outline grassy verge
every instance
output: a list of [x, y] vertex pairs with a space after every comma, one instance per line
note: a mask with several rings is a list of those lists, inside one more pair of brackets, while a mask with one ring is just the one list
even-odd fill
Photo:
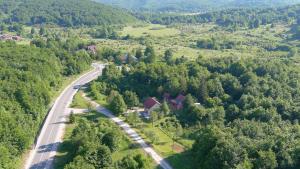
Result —
[[73, 99], [73, 101], [70, 107], [73, 108], [85, 109], [89, 108], [90, 104], [83, 96], [83, 94], [84, 94], [82, 90], [79, 90], [76, 94]]

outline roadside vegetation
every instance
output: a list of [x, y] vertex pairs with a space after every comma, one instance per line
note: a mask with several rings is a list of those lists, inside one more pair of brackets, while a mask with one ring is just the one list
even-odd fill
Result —
[[74, 116], [74, 121], [67, 125], [67, 133], [65, 134], [64, 141], [60, 147], [55, 163], [55, 168], [77, 169], [80, 168], [105, 168], [110, 167], [124, 169], [130, 169], [134, 168], [139, 169], [152, 169], [157, 168], [151, 158], [146, 155], [141, 148], [130, 140], [121, 130], [121, 129], [108, 119], [99, 113], [93, 111], [86, 114]]
[[[88, 96], [109, 109], [132, 125], [146, 141], [176, 169], [297, 169], [300, 165], [299, 119], [300, 97], [299, 89], [300, 69], [299, 44], [300, 36], [300, 5], [286, 7], [262, 9], [232, 9], [189, 15], [132, 13], [86, 0], [49, 0], [41, 2], [36, 0], [16, 0], [10, 1], [0, 0], [0, 29], [1, 33], [0, 56], [0, 168], [7, 169], [20, 168], [23, 156], [32, 146], [53, 99], [67, 82], [90, 68], [91, 61], [100, 60], [110, 64], [103, 70], [103, 76], [90, 83], [86, 92]], [[82, 116], [72, 115], [72, 121], [68, 126], [63, 144], [58, 155], [57, 168], [99, 168], [103, 167], [130, 168], [141, 168], [142, 164], [150, 168], [155, 168], [152, 161], [113, 124], [106, 119], [93, 112]], [[148, 97], [155, 97], [162, 105], [146, 118], [135, 111], [144, 109], [143, 104]], [[170, 94], [172, 99], [180, 95], [186, 96], [181, 109], [175, 109], [164, 98], [165, 93]], [[73, 108], [89, 108], [90, 104], [82, 97], [83, 91], [74, 96]], [[104, 140], [104, 136], [111, 134], [112, 130], [118, 131], [110, 138], [119, 140], [116, 150]]]

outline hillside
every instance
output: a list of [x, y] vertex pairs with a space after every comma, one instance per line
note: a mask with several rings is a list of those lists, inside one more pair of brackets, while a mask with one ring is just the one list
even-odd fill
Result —
[[98, 3], [87, 0], [49, 0], [45, 1], [39, 0], [26, 0], [22, 1], [20, 0], [8, 1], [0, 1], [0, 8], [3, 12], [0, 16], [6, 23], [16, 22], [29, 25], [39, 24], [50, 23], [56, 24], [62, 26], [74, 26], [87, 25], [89, 26], [93, 25], [112, 24], [122, 24], [130, 22], [134, 22], [136, 19], [130, 14], [127, 11], [114, 8]]
[[211, 1], [207, 0], [166, 0], [162, 2], [159, 0], [94, 0], [96, 1], [129, 9], [134, 10], [147, 10], [152, 11], [150, 10], [161, 11], [199, 11], [216, 10], [228, 8], [251, 7], [251, 8], [260, 7], [272, 7], [288, 5], [300, 3], [300, 0], [284, 0], [286, 1], [278, 0], [215, 0]]
[[144, 14], [141, 18], [153, 23], [160, 24], [188, 23], [214, 23], [220, 26], [236, 28], [237, 27], [244, 27], [255, 28], [260, 26], [258, 25], [266, 25], [266, 24], [283, 22], [287, 23], [294, 20], [298, 18], [300, 10], [300, 5], [290, 5], [292, 6], [273, 8], [266, 8], [262, 9], [258, 8], [254, 9], [228, 9], [220, 11], [210, 12], [202, 14], [194, 15], [174, 15], [164, 14], [152, 15]]

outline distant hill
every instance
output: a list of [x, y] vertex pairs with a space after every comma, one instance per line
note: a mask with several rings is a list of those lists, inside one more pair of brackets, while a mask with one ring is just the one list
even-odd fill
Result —
[[214, 23], [220, 26], [236, 29], [238, 27], [258, 28], [261, 25], [273, 24], [278, 23], [289, 23], [298, 19], [300, 22], [300, 4], [296, 5], [292, 5], [283, 7], [271, 8], [265, 8], [261, 9], [261, 8], [250, 9], [246, 8], [238, 9], [229, 9], [218, 11], [209, 12], [201, 14], [187, 15], [165, 14], [160, 14], [154, 15], [146, 14], [138, 16], [140, 18], [146, 21], [156, 24], [164, 24], [166, 25], [178, 23]]
[[35, 24], [52, 23], [63, 26], [72, 26], [89, 25], [112, 24], [121, 24], [136, 21], [136, 18], [126, 11], [124, 10], [115, 8], [88, 0], [0, 0], [0, 12], [1, 10], [0, 18], [6, 22], [16, 22], [31, 25]]
[[95, 0], [95, 1], [120, 7], [133, 10], [145, 10], [152, 11], [150, 10], [159, 11], [199, 11], [216, 10], [229, 8], [252, 7], [250, 8], [259, 7], [275, 7], [288, 5], [300, 3], [300, 0], [162, 0], [106, 0]]

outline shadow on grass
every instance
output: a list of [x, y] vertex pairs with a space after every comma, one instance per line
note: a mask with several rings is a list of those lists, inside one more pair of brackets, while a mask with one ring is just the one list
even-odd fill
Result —
[[99, 118], [107, 118], [105, 116], [100, 113], [98, 113], [94, 111], [90, 112], [86, 114], [81, 115], [81, 117], [83, 117], [87, 119], [89, 121], [94, 122], [98, 122]]
[[71, 162], [76, 153], [76, 148], [75, 150], [74, 146], [70, 140], [65, 140], [59, 147], [57, 153], [59, 154], [57, 155], [56, 156], [54, 162], [54, 168], [57, 169], [63, 169], [65, 165]]
[[174, 169], [195, 169], [196, 167], [193, 159], [193, 155], [190, 151], [186, 151], [184, 152], [172, 155], [166, 158], [165, 160], [169, 162], [169, 163], [173, 168]]

